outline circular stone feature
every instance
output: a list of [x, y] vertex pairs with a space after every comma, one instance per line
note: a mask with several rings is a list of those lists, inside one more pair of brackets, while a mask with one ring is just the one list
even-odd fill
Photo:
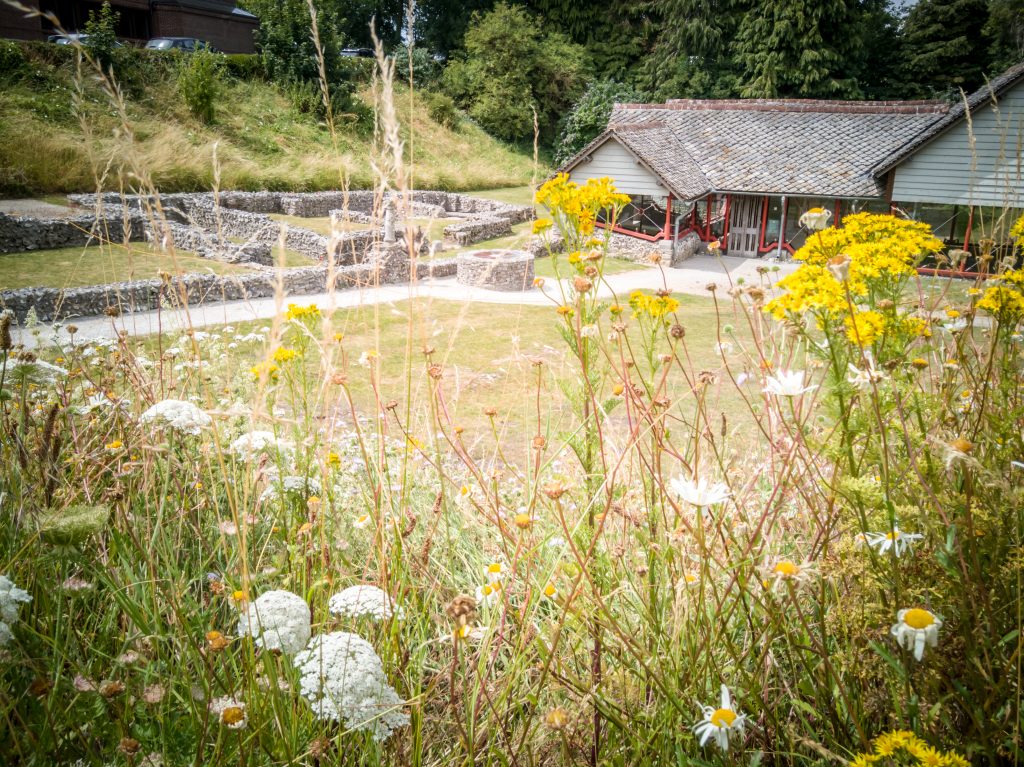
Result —
[[534, 276], [534, 256], [526, 251], [502, 249], [474, 250], [457, 256], [457, 281], [464, 285], [504, 291], [524, 291], [532, 288]]

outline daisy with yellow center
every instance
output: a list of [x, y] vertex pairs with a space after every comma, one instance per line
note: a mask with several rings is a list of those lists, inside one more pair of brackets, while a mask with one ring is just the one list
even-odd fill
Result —
[[366, 514], [362, 514], [355, 519], [352, 524], [356, 529], [362, 529], [366, 527], [370, 524], [371, 519], [370, 515]]
[[484, 570], [488, 583], [499, 583], [503, 578], [505, 574], [505, 569], [502, 563], [498, 562], [492, 562], [485, 567]]
[[558, 597], [558, 592], [553, 582], [549, 581], [545, 586], [542, 593], [545, 598], [553, 600]]
[[865, 541], [871, 548], [876, 548], [879, 554], [886, 554], [891, 550], [898, 557], [911, 550], [914, 543], [923, 538], [922, 534], [905, 532], [894, 526], [891, 532], [885, 533], [873, 533], [869, 532], [864, 534]]
[[768, 575], [775, 585], [784, 582], [788, 584], [795, 584], [806, 579], [813, 574], [813, 564], [806, 562], [798, 563], [788, 559], [779, 559], [770, 569]]
[[733, 706], [728, 688], [721, 684], [721, 698], [719, 707], [702, 706], [703, 719], [693, 727], [694, 732], [699, 738], [700, 746], [705, 746], [708, 742], [713, 740], [722, 751], [728, 751], [730, 740], [736, 738], [742, 738], [746, 721], [745, 716], [737, 712]]
[[484, 606], [489, 606], [499, 599], [501, 594], [502, 585], [500, 581], [494, 581], [477, 587], [475, 596], [478, 603]]
[[931, 612], [922, 608], [901, 609], [897, 615], [897, 622], [891, 627], [891, 633], [899, 645], [908, 651], [912, 651], [916, 660], [921, 661], [926, 646], [931, 647], [936, 647], [938, 643], [938, 633], [943, 623], [941, 619]]
[[513, 522], [518, 529], [522, 530], [528, 530], [533, 524], [533, 519], [530, 514], [523, 512], [516, 513], [513, 518]]
[[105, 449], [109, 451], [115, 451], [120, 450], [123, 446], [122, 440], [115, 440], [105, 445]]

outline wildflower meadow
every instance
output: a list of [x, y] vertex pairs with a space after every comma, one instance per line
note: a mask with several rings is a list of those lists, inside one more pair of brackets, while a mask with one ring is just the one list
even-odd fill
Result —
[[[765, 267], [759, 283], [706, 286], [717, 317], [713, 337], [692, 335], [685, 306], [667, 291], [598, 299], [608, 242], [595, 222], [624, 203], [608, 178], [578, 186], [559, 175], [538, 188], [539, 233], [564, 237], [543, 321], [558, 332], [564, 364], [524, 354], [522, 387], [506, 393], [533, 415], [513, 433], [503, 427], [501, 400], [468, 418], [458, 404], [445, 349], [427, 334], [430, 304], [407, 302], [404, 328], [389, 345], [353, 344], [344, 331], [344, 311], [292, 304], [269, 323], [112, 340], [41, 344], [32, 352], [11, 345], [8, 316], [2, 325], [0, 540], [0, 756], [6, 764], [774, 764], [942, 765], [1020, 760], [1021, 556], [1024, 527], [1023, 274], [993, 261], [992, 276], [941, 312], [925, 311], [915, 262], [941, 248], [925, 226], [888, 215], [848, 215], [841, 230], [815, 220], [797, 271], [775, 283]], [[695, 368], [695, 350], [714, 345], [717, 364]], [[388, 356], [400, 358], [402, 375], [384, 374]]]

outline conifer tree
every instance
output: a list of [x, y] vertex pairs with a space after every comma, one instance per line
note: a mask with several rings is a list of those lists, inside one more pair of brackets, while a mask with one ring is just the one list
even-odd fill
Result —
[[763, 98], [786, 97], [855, 98], [862, 94], [855, 77], [858, 44], [861, 30], [858, 5], [854, 0], [754, 0], [744, 15], [737, 34], [736, 59], [742, 70], [741, 96]]
[[904, 42], [906, 54], [904, 69], [907, 81], [917, 86], [919, 96], [929, 96], [941, 94], [952, 88], [961, 88], [967, 91], [974, 90], [982, 83], [987, 61], [988, 45], [984, 32], [989, 13], [987, 0], [922, 0], [910, 10], [906, 21]]

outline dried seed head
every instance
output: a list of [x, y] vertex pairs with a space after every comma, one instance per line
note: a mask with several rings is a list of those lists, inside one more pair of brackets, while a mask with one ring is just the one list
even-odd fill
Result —
[[583, 294], [587, 293], [592, 287], [592, 283], [590, 279], [580, 276], [575, 276], [573, 284], [574, 288], [578, 293]]
[[446, 606], [445, 611], [448, 617], [459, 626], [463, 626], [470, 622], [476, 613], [477, 607], [476, 601], [473, 597], [466, 595], [458, 595]]
[[680, 339], [684, 338], [686, 332], [684, 327], [680, 324], [676, 323], [671, 326], [670, 330], [670, 334], [672, 338], [676, 339]]

